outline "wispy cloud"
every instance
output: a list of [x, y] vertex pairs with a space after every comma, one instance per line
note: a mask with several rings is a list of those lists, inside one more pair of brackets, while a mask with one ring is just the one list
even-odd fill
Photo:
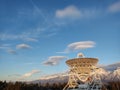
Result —
[[17, 54], [17, 52], [15, 50], [9, 49], [6, 51], [11, 54]]
[[0, 40], [10, 40], [22, 38], [18, 35], [10, 34], [4, 33], [0, 33]]
[[[29, 31], [25, 31], [21, 33], [17, 34], [6, 33], [2, 32], [4, 33], [1, 32], [0, 35], [0, 40], [4, 41], [5, 40], [19, 40], [33, 42], [37, 42], [38, 40], [36, 38], [38, 35], [41, 31], [40, 30], [38, 34], [38, 31], [36, 30], [31, 30]], [[35, 34], [35, 32], [36, 32], [36, 33]]]
[[19, 78], [19, 80], [21, 80], [31, 77], [31, 76], [40, 72], [40, 70], [33, 70], [31, 71], [27, 73], [26, 73]]
[[[43, 12], [42, 9], [37, 6], [33, 0], [30, 0], [30, 1], [33, 6], [33, 8], [31, 9], [22, 9], [18, 10], [18, 16], [13, 18], [14, 20], [13, 25], [11, 27], [7, 27], [7, 29], [3, 30], [5, 32], [0, 32], [0, 40], [19, 40], [33, 42], [37, 42], [38, 40], [38, 38], [47, 37], [47, 36], [50, 37], [56, 35], [53, 33], [56, 33], [56, 31], [51, 31], [55, 28], [56, 30], [56, 26], [57, 26], [54, 20], [54, 17], [52, 16], [48, 13]], [[21, 30], [17, 30], [19, 31], [15, 34], [10, 32], [11, 30], [14, 31], [12, 27], [16, 27], [14, 28], [19, 29], [19, 27], [23, 27], [23, 23], [26, 25], [28, 24], [27, 22], [29, 21], [30, 19], [30, 22], [34, 22], [36, 23], [32, 25], [32, 28], [31, 25], [28, 27], [24, 29], [24, 28]], [[16, 23], [16, 21], [19, 21], [19, 23]], [[25, 19], [24, 22], [23, 21], [23, 19]]]
[[108, 11], [111, 12], [115, 13], [116, 12], [120, 12], [120, 1], [118, 1], [114, 3], [108, 7]]
[[74, 51], [81, 50], [89, 48], [93, 48], [95, 46], [95, 42], [93, 41], [81, 41], [79, 42], [75, 42], [68, 45], [66, 49], [62, 52], [56, 52], [59, 53], [68, 53]]
[[[24, 27], [21, 31], [16, 34], [8, 32], [9, 31], [13, 29], [10, 27], [9, 27], [5, 30], [3, 30], [7, 32], [0, 32], [0, 40], [17, 40], [26, 41], [33, 42], [37, 42], [39, 38], [43, 38], [55, 36], [57, 34], [61, 27], [62, 26], [66, 25], [68, 22], [67, 23], [63, 21], [59, 21], [54, 15], [50, 15], [50, 13], [46, 13], [42, 11], [42, 9], [37, 6], [33, 0], [30, 0], [30, 1], [33, 6], [33, 8], [31, 9], [24, 9], [26, 10], [20, 9], [18, 12], [18, 17], [12, 18], [18, 21], [20, 21], [19, 26], [23, 27], [22, 26], [23, 23], [27, 23], [29, 19], [30, 20], [33, 20], [31, 21], [36, 22], [36, 25], [32, 25], [32, 28], [31, 26], [26, 28], [25, 30]], [[77, 8], [74, 6], [68, 6], [66, 10], [64, 11], [68, 10], [69, 14], [72, 13], [72, 9], [74, 11], [72, 15], [68, 15], [68, 16], [72, 17], [70, 16], [76, 17], [79, 12], [79, 9], [77, 13]], [[16, 29], [19, 29], [18, 24], [19, 23], [14, 22], [15, 25], [13, 26], [16, 26]], [[59, 14], [59, 11], [60, 11], [61, 14], [61, 10], [60, 10], [57, 10], [56, 13], [56, 15], [60, 16], [57, 13], [58, 12]], [[24, 21], [26, 22], [23, 22], [24, 17], [26, 19], [28, 19]]]
[[1, 46], [0, 45], [0, 49], [7, 49], [9, 47]]
[[10, 44], [0, 44], [0, 49], [9, 49], [10, 48]]
[[15, 77], [13, 76], [17, 77], [20, 77], [22, 75], [18, 74], [11, 74], [13, 75], [8, 75], [8, 77]]
[[31, 48], [31, 46], [26, 44], [20, 44], [15, 47], [18, 49], [27, 49]]
[[59, 64], [60, 61], [66, 58], [65, 56], [52, 56], [48, 58], [49, 59], [42, 63], [45, 65], [49, 66], [53, 66]]
[[44, 23], [48, 22], [48, 20], [42, 11], [35, 3], [33, 0], [30, 0], [30, 1], [33, 6], [34, 10], [34, 14], [40, 15], [44, 20]]
[[[27, 20], [32, 20], [32, 22], [36, 22], [36, 25], [32, 25], [32, 28], [31, 26], [26, 28], [27, 29], [18, 30], [21, 31], [16, 34], [8, 32], [7, 31], [13, 30], [12, 29], [11, 27], [7, 27], [9, 28], [5, 30], [6, 32], [5, 34], [5, 32], [1, 32], [0, 35], [0, 40], [19, 40], [33, 42], [37, 42], [39, 38], [50, 37], [55, 36], [58, 32], [60, 30], [61, 26], [64, 26], [71, 22], [66, 21], [62, 21], [61, 18], [68, 18], [72, 19], [73, 17], [73, 19], [78, 18], [76, 19], [83, 17], [90, 17], [95, 15], [97, 10], [81, 9], [80, 9], [73, 5], [69, 6], [68, 6], [62, 10], [58, 9], [54, 13], [54, 15], [50, 15], [50, 13], [46, 13], [42, 11], [42, 9], [37, 6], [33, 0], [30, 0], [30, 1], [33, 6], [33, 8], [31, 9], [20, 9], [18, 12], [18, 17], [12, 19], [18, 20], [16, 21], [20, 21], [20, 22], [19, 26], [23, 27], [22, 26], [23, 23], [27, 23], [29, 21]], [[16, 29], [19, 29], [18, 24], [19, 23], [14, 22], [13, 27], [16, 26]], [[23, 22], [23, 19], [25, 19], [25, 22]], [[59, 17], [60, 19], [60, 20], [58, 19]]]

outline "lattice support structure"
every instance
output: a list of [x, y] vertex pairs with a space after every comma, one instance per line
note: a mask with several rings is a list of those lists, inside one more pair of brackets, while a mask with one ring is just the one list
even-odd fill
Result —
[[74, 72], [71, 70], [69, 73], [69, 77], [67, 85], [65, 86], [63, 90], [66, 90], [68, 88], [75, 88], [77, 85], [78, 87], [77, 78]]

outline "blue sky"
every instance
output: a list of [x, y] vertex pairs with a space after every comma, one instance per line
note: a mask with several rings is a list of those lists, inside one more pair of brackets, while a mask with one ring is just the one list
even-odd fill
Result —
[[0, 80], [9, 80], [7, 81], [14, 80], [34, 80], [40, 78], [41, 76], [48, 75], [56, 73], [65, 72], [68, 68], [65, 62], [68, 59], [77, 57], [77, 53], [81, 52], [85, 54], [86, 57], [95, 57], [99, 58], [99, 64], [106, 65], [114, 63], [120, 62], [120, 50], [119, 46], [120, 44], [119, 40], [120, 36], [120, 0], [100, 0], [102, 1], [96, 0], [0, 0]]

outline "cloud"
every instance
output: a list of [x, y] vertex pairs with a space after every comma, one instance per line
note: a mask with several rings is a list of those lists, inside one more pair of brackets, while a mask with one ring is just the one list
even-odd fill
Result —
[[64, 18], [69, 17], [76, 18], [80, 17], [81, 13], [75, 6], [69, 6], [64, 9], [62, 10], [57, 10], [56, 13], [56, 17], [59, 18]]
[[[57, 31], [56, 26], [58, 25], [54, 22], [47, 22], [49, 23], [45, 23], [47, 24], [43, 26], [42, 25], [37, 27], [35, 27], [29, 30], [30, 31], [24, 30], [24, 32], [17, 34], [11, 33], [13, 34], [9, 33], [0, 33], [0, 40], [4, 41], [7, 40], [19, 40], [33, 42], [38, 42], [38, 38], [43, 37], [47, 37], [47, 36], [51, 37], [55, 35], [56, 35]], [[56, 29], [53, 31], [51, 30]]]
[[[58, 32], [58, 28], [60, 31], [60, 27], [64, 25], [63, 23], [59, 22], [58, 21], [54, 16], [47, 12], [43, 12], [45, 11], [38, 7], [37, 4], [37, 3], [32, 0], [30, 0], [32, 6], [33, 4], [33, 6], [31, 9], [27, 8], [28, 9], [22, 9], [22, 8], [17, 11], [18, 12], [17, 17], [9, 18], [7, 19], [12, 19], [13, 21], [12, 20], [13, 25], [11, 27], [7, 27], [7, 28], [2, 30], [5, 32], [0, 32], [0, 40], [4, 41], [7, 40], [15, 40], [24, 41], [35, 42], [39, 41], [36, 39], [42, 38], [51, 37], [57, 34]], [[24, 26], [21, 24], [25, 23], [25, 24], [30, 21], [29, 20], [33, 22], [36, 22], [35, 25], [27, 27], [28, 28], [24, 28], [23, 27], [22, 32], [19, 30], [18, 30], [20, 28], [17, 26]], [[15, 30], [17, 30], [19, 31], [15, 33], [14, 33]], [[16, 21], [19, 21], [19, 23], [16, 23]], [[12, 28], [15, 27], [15, 29]], [[13, 32], [10, 32], [11, 31]]]
[[120, 1], [114, 3], [108, 7], [108, 11], [111, 12], [115, 13], [116, 12], [120, 12]]
[[81, 41], [79, 42], [75, 42], [68, 45], [66, 49], [62, 52], [56, 52], [59, 53], [68, 53], [74, 51], [81, 50], [89, 48], [93, 48], [95, 46], [95, 42], [91, 41]]
[[21, 38], [21, 36], [19, 35], [10, 34], [4, 33], [0, 33], [0, 40], [12, 40]]
[[49, 57], [47, 61], [43, 62], [43, 64], [49, 66], [53, 66], [59, 64], [60, 61], [66, 58], [65, 56], [52, 56], [50, 57]]
[[63, 18], [76, 19], [81, 18], [85, 18], [92, 17], [98, 14], [99, 12], [100, 14], [99, 10], [93, 9], [78, 9], [76, 6], [72, 5], [70, 6], [69, 6], [65, 8], [62, 10], [56, 10], [56, 14], [55, 12], [56, 17], [62, 19]]
[[18, 49], [28, 49], [32, 47], [26, 44], [20, 44], [15, 47]]
[[40, 72], [39, 70], [33, 70], [30, 72], [26, 73], [19, 78], [20, 80], [23, 79], [31, 77], [31, 76]]
[[11, 54], [17, 54], [17, 52], [15, 50], [9, 49], [7, 52]]

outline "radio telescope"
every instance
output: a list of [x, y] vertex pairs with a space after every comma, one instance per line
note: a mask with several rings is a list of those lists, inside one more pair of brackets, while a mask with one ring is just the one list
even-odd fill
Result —
[[87, 58], [81, 53], [80, 52], [77, 56], [77, 58], [67, 60], [66, 63], [70, 68], [69, 75], [69, 79], [67, 84], [64, 88], [63, 90], [101, 90], [102, 84], [101, 85], [101, 81], [99, 77], [99, 76], [96, 75], [95, 72], [97, 69], [96, 64], [98, 63], [98, 59], [96, 58]]

